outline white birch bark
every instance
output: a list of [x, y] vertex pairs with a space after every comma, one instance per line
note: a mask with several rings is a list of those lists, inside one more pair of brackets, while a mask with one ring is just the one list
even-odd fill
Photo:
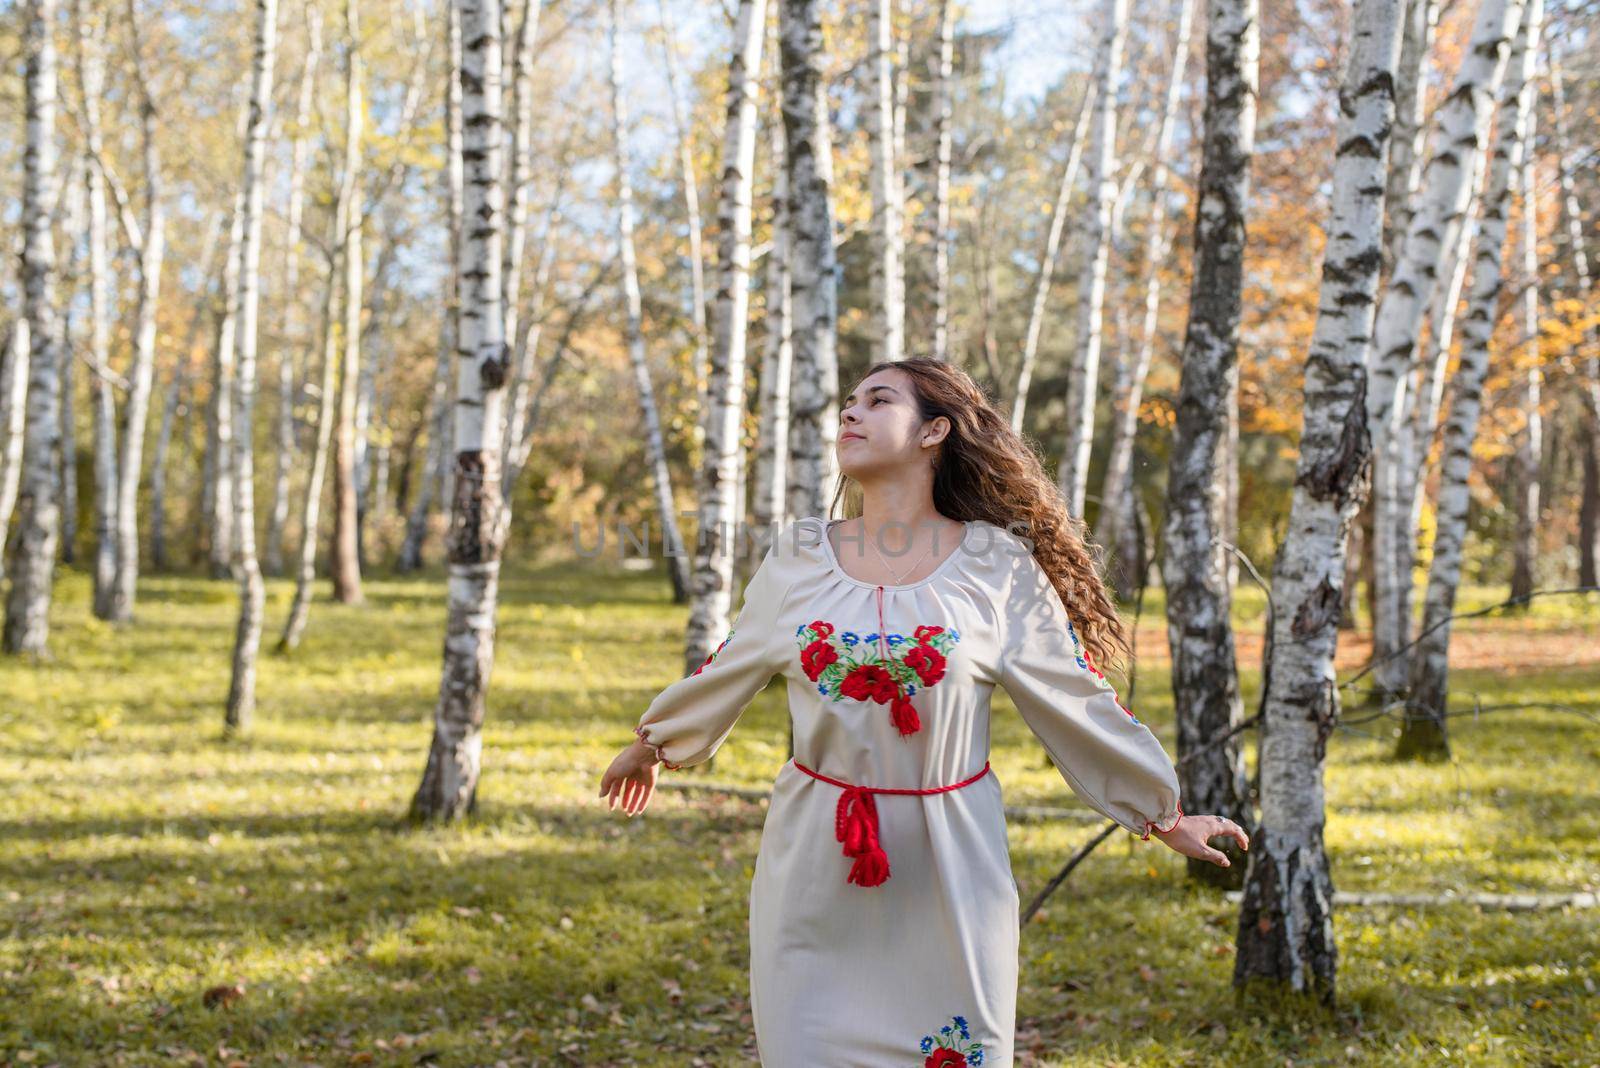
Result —
[[837, 421], [835, 413], [839, 398], [837, 352], [838, 270], [833, 239], [831, 135], [823, 76], [820, 0], [780, 0], [780, 45], [791, 239], [791, 270], [793, 370], [790, 445], [791, 469], [789, 509], [792, 516], [828, 516], [830, 509], [828, 495], [838, 476], [836, 451]]
[[233, 568], [241, 591], [225, 717], [225, 732], [246, 733], [252, 725], [264, 595], [264, 587], [256, 549], [254, 494], [254, 413], [257, 384], [258, 321], [260, 298], [260, 260], [265, 192], [266, 137], [275, 68], [277, 0], [256, 0], [252, 82], [242, 181], [245, 211], [238, 320], [235, 439], [235, 531]]
[[1522, 11], [1522, 0], [1483, 0], [1451, 92], [1436, 112], [1432, 153], [1398, 259], [1377, 311], [1373, 361], [1367, 401], [1373, 437], [1373, 523], [1374, 599], [1373, 645], [1375, 697], [1384, 701], [1405, 689], [1406, 663], [1399, 651], [1409, 641], [1410, 611], [1398, 573], [1401, 554], [1396, 548], [1402, 518], [1397, 441], [1422, 318], [1436, 286], [1443, 253], [1457, 238], [1470, 197], [1474, 159], [1486, 139], [1493, 103], [1504, 73], [1506, 52]]
[[1011, 428], [1015, 433], [1022, 434], [1026, 404], [1057, 260], [1067, 217], [1067, 207], [1076, 184], [1085, 142], [1099, 90], [1097, 81], [1091, 83], [1082, 100], [1050, 219], [1048, 234], [1041, 255], [1016, 381], [1014, 399], [1010, 415]]
[[142, 473], [144, 440], [154, 376], [161, 279], [165, 250], [164, 180], [158, 140], [158, 116], [138, 26], [129, 9], [136, 80], [138, 84], [144, 175], [144, 216], [142, 224], [136, 222], [125, 197], [117, 197], [124, 231], [138, 252], [140, 280], [134, 344], [117, 470], [117, 575], [111, 618], [125, 622], [133, 619], [140, 562], [138, 522], [138, 491]]
[[54, 35], [58, 12], [55, 0], [31, 0], [24, 6], [25, 130], [21, 224], [25, 232], [22, 266], [24, 308], [30, 341], [21, 481], [17, 503], [17, 530], [7, 573], [10, 578], [3, 632], [4, 652], [48, 658], [49, 620], [60, 519], [55, 466], [59, 420], [56, 312], [53, 279], [55, 256], [51, 222], [58, 198], [56, 125], [57, 63]]
[[344, 233], [343, 341], [334, 458], [334, 530], [330, 567], [334, 599], [347, 605], [362, 602], [356, 469], [357, 411], [361, 380], [363, 283], [365, 268], [362, 233], [365, 216], [362, 185], [364, 110], [363, 101], [364, 65], [360, 49], [360, 13], [358, 0], [345, 0], [347, 35], [346, 58], [346, 111], [344, 157], [344, 181], [351, 186], [349, 222]]
[[75, 292], [85, 273], [83, 268], [84, 250], [78, 238], [88, 230], [85, 179], [85, 172], [92, 169], [83, 153], [74, 153], [70, 170], [65, 180], [64, 233], [69, 236], [68, 255], [58, 260], [59, 274], [57, 285], [64, 298], [59, 320], [60, 336], [57, 348], [60, 434], [56, 460], [61, 506], [60, 559], [63, 564], [73, 565], [76, 539], [77, 491], [76, 421], [74, 412], [77, 347], [75, 341]]
[[501, 178], [504, 129], [500, 72], [499, 0], [458, 0], [464, 46], [462, 72], [466, 226], [459, 265], [462, 301], [455, 418], [456, 461], [449, 547], [448, 614], [439, 694], [434, 717], [434, 734], [424, 775], [410, 806], [413, 820], [453, 820], [475, 810], [482, 749], [482, 729], [493, 658], [501, 546], [499, 538], [501, 441], [507, 363], [500, 272], [505, 225]]
[[507, 203], [507, 231], [502, 268], [502, 307], [505, 318], [503, 336], [511, 340], [518, 336], [524, 260], [528, 229], [528, 211], [532, 184], [534, 111], [533, 98], [534, 50], [542, 9], [542, 0], [527, 0], [507, 57], [511, 73], [511, 111], [513, 118], [508, 149], [510, 174]]
[[691, 340], [694, 347], [695, 418], [702, 426], [707, 415], [706, 397], [709, 355], [709, 334], [706, 317], [707, 299], [704, 264], [703, 229], [697, 176], [694, 164], [693, 145], [689, 126], [684, 117], [679, 85], [680, 73], [676, 31], [665, 0], [658, 0], [666, 65], [667, 80], [685, 208], [689, 247]]
[[634, 212], [630, 165], [627, 107], [621, 84], [618, 0], [609, 0], [608, 13], [610, 99], [612, 103], [614, 160], [618, 189], [617, 221], [629, 355], [645, 423], [646, 451], [652, 474], [658, 514], [662, 518], [663, 548], [667, 556], [676, 601], [687, 599], [691, 577], [677, 516], [660, 417], [650, 377], [642, 325], [642, 306], [634, 241]]
[[1400, 244], [1406, 232], [1424, 161], [1427, 107], [1425, 81], [1431, 55], [1439, 10], [1439, 0], [1404, 0], [1404, 28], [1399, 62], [1396, 74], [1396, 115], [1387, 180], [1384, 252], [1386, 273], [1391, 271], [1401, 252]]
[[1143, 314], [1138, 345], [1132, 360], [1120, 360], [1114, 390], [1111, 444], [1101, 495], [1096, 541], [1112, 550], [1114, 589], [1130, 592], [1138, 582], [1141, 547], [1133, 512], [1132, 461], [1145, 382], [1153, 360], [1161, 297], [1160, 270], [1165, 264], [1170, 242], [1166, 208], [1171, 171], [1167, 162], [1187, 67], [1196, 0], [1177, 0], [1171, 65], [1152, 155], [1149, 190], [1150, 209], [1144, 235], [1143, 272]]
[[295, 566], [296, 587], [276, 649], [281, 653], [295, 649], [303, 638], [313, 594], [322, 495], [329, 463], [336, 412], [339, 357], [338, 340], [333, 321], [338, 309], [341, 268], [340, 258], [347, 250], [343, 240], [353, 208], [353, 185], [341, 181], [335, 203], [328, 268], [324, 286], [320, 325], [321, 366], [318, 393], [318, 409], [309, 468], [301, 500], [301, 531]]
[[729, 630], [735, 559], [742, 516], [739, 487], [742, 483], [741, 454], [746, 393], [746, 359], [753, 189], [760, 68], [766, 21], [766, 0], [739, 0], [729, 72], [718, 206], [718, 271], [707, 385], [704, 447], [698, 480], [699, 526], [691, 584], [691, 605], [685, 640], [685, 675], [698, 667]]
[[[100, 620], [113, 619], [117, 570], [117, 434], [114, 391], [110, 377], [110, 326], [112, 297], [108, 245], [105, 179], [98, 166], [91, 165], [85, 171], [89, 276], [89, 357], [93, 371], [90, 380], [93, 423], [95, 555], [93, 569], [92, 613]], [[105, 35], [105, 19], [87, 9], [83, 0], [74, 0], [73, 18], [76, 25], [78, 81], [82, 91], [83, 136], [89, 155], [104, 158], [100, 103], [104, 93], [105, 66], [101, 43]]]
[[1102, 343], [1103, 309], [1111, 243], [1112, 213], [1116, 198], [1117, 85], [1120, 80], [1130, 0], [1105, 0], [1099, 91], [1093, 121], [1093, 144], [1090, 156], [1090, 186], [1093, 191], [1092, 210], [1085, 213], [1085, 253], [1078, 289], [1078, 339], [1068, 379], [1066, 405], [1067, 439], [1057, 476], [1072, 516], [1083, 517], [1090, 452], [1093, 443]]
[[[1522, 209], [1520, 230], [1522, 330], [1525, 348], [1524, 366], [1518, 373], [1524, 384], [1520, 399], [1525, 419], [1516, 439], [1515, 472], [1515, 495], [1516, 525], [1513, 547], [1513, 568], [1510, 592], [1511, 598], [1526, 597], [1535, 589], [1541, 500], [1540, 480], [1543, 428], [1541, 412], [1542, 375], [1539, 336], [1539, 282], [1537, 189], [1533, 149], [1525, 146], [1520, 163], [1519, 188]], [[1533, 146], [1536, 121], [1533, 99], [1528, 101], [1523, 140], [1526, 146]]]
[[953, 92], [955, 8], [953, 0], [939, 0], [938, 13], [937, 48], [934, 52], [933, 105], [934, 174], [931, 184], [933, 205], [924, 215], [929, 231], [927, 243], [932, 252], [933, 268], [933, 322], [932, 357], [942, 361], [949, 361], [950, 279], [950, 187], [953, 141]]
[[873, 306], [871, 333], [875, 346], [873, 361], [899, 361], [904, 355], [904, 309], [896, 289], [900, 273], [901, 229], [899, 195], [899, 169], [895, 146], [893, 51], [893, 0], [870, 0], [867, 19], [869, 84], [868, 123], [871, 157], [872, 221], [872, 248], [870, 270]]
[[306, 5], [307, 47], [297, 92], [293, 134], [290, 149], [291, 160], [283, 279], [286, 323], [285, 337], [277, 353], [277, 393], [275, 466], [272, 499], [263, 563], [267, 575], [283, 575], [285, 544], [291, 497], [291, 472], [295, 464], [296, 442], [294, 407], [298, 392], [297, 365], [305, 348], [299, 292], [304, 201], [304, 176], [309, 143], [307, 134], [322, 51], [322, 13], [319, 5]]
[[[459, 331], [460, 307], [456, 271], [446, 272], [437, 361], [429, 402], [429, 437], [425, 467], [416, 500], [408, 516], [406, 531], [395, 567], [403, 574], [421, 568], [429, 517], [436, 499], [442, 498], [447, 485], [446, 471], [454, 465], [450, 442], [453, 436], [450, 375]], [[448, 5], [447, 34], [448, 69], [445, 95], [446, 163], [444, 171], [448, 233], [448, 252], [452, 265], [460, 262], [464, 178], [463, 173], [461, 114], [461, 38], [459, 10], [453, 0]]]
[[232, 440], [233, 391], [235, 375], [236, 319], [239, 259], [243, 236], [242, 224], [243, 210], [241, 193], [235, 192], [229, 234], [229, 248], [221, 288], [222, 304], [212, 370], [213, 380], [209, 411], [210, 433], [207, 459], [208, 509], [208, 559], [212, 578], [220, 578], [231, 574], [234, 509], [233, 505]]
[[[1167, 591], [1167, 615], [1180, 761], [1235, 728], [1242, 718], [1224, 553], [1217, 544], [1225, 475], [1218, 468], [1227, 427], [1227, 392], [1235, 387], [1251, 158], [1253, 151], [1260, 33], [1257, 0], [1208, 0], [1206, 104], [1194, 242], [1195, 260], [1168, 485], [1163, 576]], [[1245, 826], [1250, 820], [1247, 784], [1237, 737], [1188, 760], [1179, 774], [1190, 811], [1219, 813]], [[1195, 880], [1236, 885], [1240, 871], [1191, 860], [1187, 869]]]
[[780, 111], [770, 126], [770, 172], [773, 185], [772, 198], [771, 244], [765, 264], [764, 348], [759, 380], [760, 404], [753, 519], [761, 544], [751, 546], [752, 553], [765, 551], [768, 533], [780, 530], [789, 520], [788, 507], [790, 397], [793, 356], [792, 335], [793, 308], [790, 287], [790, 227], [788, 213], [788, 179]]
[[1452, 383], [1451, 411], [1444, 428], [1433, 557], [1430, 563], [1422, 629], [1412, 661], [1403, 723], [1395, 754], [1401, 758], [1446, 759], [1449, 755], [1447, 723], [1449, 623], [1461, 577], [1473, 447], [1482, 407], [1482, 395], [1503, 281], [1502, 263], [1511, 195], [1527, 144], [1526, 136], [1537, 92], [1534, 74], [1542, 20], [1543, 0], [1529, 0], [1520, 15], [1504, 77], [1504, 85], [1474, 259], [1459, 361]]
[[0, 579], [4, 578], [8, 561], [4, 550], [20, 487], [26, 412], [25, 404], [30, 365], [29, 323], [24, 313], [13, 320], [8, 328], [4, 354], [0, 361]]
[[1259, 985], [1333, 1002], [1337, 955], [1333, 926], [1333, 890], [1324, 843], [1325, 801], [1323, 770], [1326, 742], [1339, 717], [1339, 691], [1334, 669], [1348, 533], [1368, 487], [1370, 440], [1363, 393], [1382, 255], [1386, 159], [1395, 109], [1393, 76], [1400, 45], [1400, 0], [1358, 0], [1353, 16], [1351, 45], [1340, 98], [1341, 112], [1317, 319], [1305, 364], [1304, 412], [1287, 540], [1277, 558], [1272, 583], [1272, 629], [1260, 745], [1261, 821], [1252, 836], [1240, 909], [1234, 985]]

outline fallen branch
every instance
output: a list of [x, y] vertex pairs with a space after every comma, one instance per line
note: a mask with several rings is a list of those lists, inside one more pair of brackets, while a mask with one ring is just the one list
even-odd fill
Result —
[[[1502, 894], [1484, 893], [1458, 893], [1451, 891], [1440, 893], [1334, 892], [1333, 906], [1368, 907], [1394, 906], [1407, 907], [1439, 907], [1453, 905], [1471, 905], [1479, 908], [1515, 912], [1568, 908], [1589, 909], [1600, 907], [1600, 895], [1593, 892]], [[1242, 897], [1242, 891], [1228, 891], [1223, 895], [1229, 902], [1238, 903]]]

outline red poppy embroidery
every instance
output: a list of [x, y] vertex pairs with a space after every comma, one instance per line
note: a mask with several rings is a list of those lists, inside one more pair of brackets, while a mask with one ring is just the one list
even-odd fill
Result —
[[[801, 668], [823, 696], [889, 705], [891, 722], [903, 736], [921, 730], [920, 718], [911, 698], [921, 688], [930, 687], [945, 678], [950, 650], [961, 639], [956, 629], [939, 626], [918, 626], [911, 641], [901, 634], [871, 634], [864, 637], [850, 631], [839, 632], [827, 621], [817, 620], [796, 629]], [[887, 652], [887, 658], [880, 651], [880, 644]]]
[[922, 1038], [919, 1049], [927, 1057], [923, 1063], [924, 1068], [978, 1068], [985, 1062], [985, 1052], [982, 1042], [972, 1040], [967, 1020], [962, 1016], [951, 1016], [951, 1023], [944, 1026], [935, 1034], [926, 1035]]
[[1087, 650], [1083, 648], [1069, 618], [1067, 625], [1077, 653], [1076, 660], [1079, 666], [1084, 668], [1101, 680], [1112, 690], [1112, 694], [1118, 705], [1129, 717], [1135, 723], [1142, 723], [1126, 706], [1122, 704], [1114, 689], [1101, 671], [1095, 667], [1089, 657]]

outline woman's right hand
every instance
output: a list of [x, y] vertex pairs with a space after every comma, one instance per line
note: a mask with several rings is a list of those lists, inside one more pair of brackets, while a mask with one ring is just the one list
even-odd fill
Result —
[[653, 750], [641, 740], [637, 739], [614, 759], [602, 777], [599, 796], [608, 798], [608, 809], [615, 810], [620, 800], [624, 812], [630, 817], [638, 814], [646, 808], [653, 794], [659, 770], [659, 762]]

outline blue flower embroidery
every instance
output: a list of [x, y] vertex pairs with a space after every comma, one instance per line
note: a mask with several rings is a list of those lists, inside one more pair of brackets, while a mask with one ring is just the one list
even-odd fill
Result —
[[926, 1056], [923, 1068], [970, 1068], [984, 1064], [985, 1053], [982, 1043], [973, 1041], [966, 1018], [958, 1015], [951, 1017], [954, 1026], [946, 1025], [940, 1028], [936, 1035], [926, 1035], [920, 1040], [919, 1051]]

